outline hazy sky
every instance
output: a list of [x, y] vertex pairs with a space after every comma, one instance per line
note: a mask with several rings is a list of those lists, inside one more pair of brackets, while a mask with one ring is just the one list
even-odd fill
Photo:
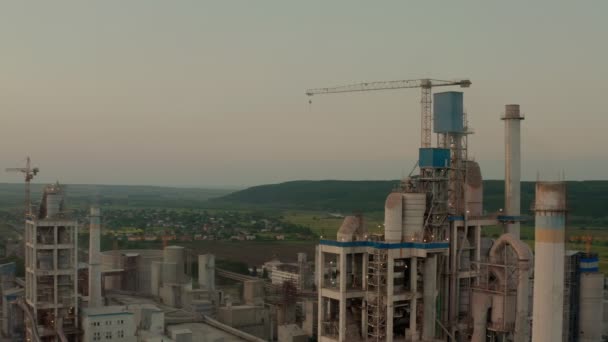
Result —
[[[498, 119], [507, 103], [520, 103], [523, 111], [524, 177], [532, 180], [538, 171], [553, 177], [563, 169], [569, 179], [608, 179], [608, 99], [608, 1], [310, 1], [123, 1], [3, 1], [0, 5], [0, 168], [18, 166], [29, 153], [42, 171], [38, 180], [74, 183], [175, 185], [184, 186], [239, 186], [299, 179], [394, 179], [410, 172], [420, 141], [419, 91], [415, 89], [313, 97], [312, 106], [304, 94], [305, 89], [368, 81], [425, 78], [470, 78], [474, 84], [465, 93], [465, 106], [475, 133], [470, 139], [470, 153], [481, 163], [485, 179], [503, 177], [503, 122]], [[17, 175], [1, 172], [0, 182], [18, 182]]]

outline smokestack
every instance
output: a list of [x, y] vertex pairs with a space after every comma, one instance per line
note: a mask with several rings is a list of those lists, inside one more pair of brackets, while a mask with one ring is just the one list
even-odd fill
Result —
[[506, 233], [510, 233], [520, 239], [520, 222], [519, 224], [520, 208], [521, 155], [520, 121], [524, 119], [520, 114], [520, 106], [517, 104], [510, 104], [505, 106], [505, 116], [501, 119], [505, 121], [505, 215], [517, 217], [514, 223], [507, 224]]
[[100, 245], [100, 208], [95, 206], [90, 208], [90, 229], [89, 233], [90, 237], [89, 246], [89, 307], [98, 307], [102, 306], [101, 287], [101, 278]]
[[550, 342], [562, 340], [563, 315], [565, 235], [566, 197], [566, 182], [537, 182], [536, 186], [535, 215], [535, 272], [533, 300], [533, 319], [532, 342]]

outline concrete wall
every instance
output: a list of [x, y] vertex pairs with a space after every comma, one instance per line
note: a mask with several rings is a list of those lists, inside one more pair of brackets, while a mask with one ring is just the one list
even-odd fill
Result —
[[[102, 266], [102, 270], [114, 269], [123, 267], [123, 254], [128, 253], [135, 253], [139, 254], [139, 259], [137, 269], [137, 280], [138, 292], [147, 295], [152, 295], [152, 262], [158, 261], [162, 261], [162, 250], [128, 250], [110, 251], [112, 250], [101, 252]], [[115, 289], [121, 289], [120, 280], [115, 280], [116, 277], [106, 277], [104, 284], [106, 290]]]
[[218, 319], [220, 322], [258, 337], [266, 340], [269, 338], [270, 328], [270, 317], [269, 310], [262, 306], [253, 306], [246, 305], [242, 306], [228, 306], [219, 308], [218, 313]]

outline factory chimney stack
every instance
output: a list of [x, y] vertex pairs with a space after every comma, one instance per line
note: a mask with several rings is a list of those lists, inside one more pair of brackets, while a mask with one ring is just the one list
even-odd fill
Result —
[[533, 305], [533, 319], [532, 342], [547, 342], [562, 341], [564, 294], [564, 268], [565, 246], [566, 196], [566, 182], [536, 182], [536, 196], [534, 208], [535, 212], [535, 271]]
[[90, 210], [90, 227], [89, 256], [89, 307], [98, 307], [102, 306], [101, 287], [101, 275], [100, 244], [100, 208], [94, 205]]
[[520, 239], [520, 222], [519, 224], [520, 208], [521, 155], [520, 121], [524, 119], [520, 114], [520, 106], [517, 104], [507, 104], [505, 110], [505, 114], [502, 118], [505, 122], [505, 215], [516, 217], [513, 223], [508, 223], [506, 227], [506, 233], [510, 233]]

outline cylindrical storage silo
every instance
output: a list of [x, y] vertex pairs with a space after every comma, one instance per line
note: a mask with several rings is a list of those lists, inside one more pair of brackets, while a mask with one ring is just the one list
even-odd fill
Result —
[[388, 195], [385, 204], [385, 215], [384, 226], [385, 241], [390, 242], [402, 242], [402, 226], [403, 204], [403, 194], [395, 192]]
[[161, 284], [173, 284], [177, 283], [177, 264], [175, 263], [163, 262], [162, 265], [162, 275]]
[[424, 217], [426, 209], [426, 193], [404, 193], [403, 198], [404, 203], [403, 210], [403, 237], [404, 241], [421, 241], [423, 237]]
[[478, 163], [474, 161], [466, 161], [466, 175], [465, 192], [465, 196], [468, 214], [470, 216], [481, 216], [483, 213], [483, 182], [480, 168]]
[[581, 273], [580, 278], [580, 298], [579, 321], [579, 330], [578, 334], [580, 342], [592, 342], [601, 341], [602, 336], [603, 318], [603, 297], [604, 275], [600, 273]]
[[175, 282], [183, 282], [185, 279], [185, 269], [184, 265], [185, 255], [185, 251], [184, 247], [178, 246], [169, 246], [164, 249], [163, 253], [164, 257], [164, 262], [169, 263], [176, 263], [176, 278]]
[[159, 289], [161, 274], [161, 262], [155, 261], [154, 260], [151, 264], [150, 274], [151, 282], [150, 289], [151, 287], [151, 293], [154, 297], [159, 295]]
[[565, 239], [566, 187], [565, 182], [536, 182], [536, 196], [534, 208], [535, 212], [535, 271], [533, 305], [533, 319], [532, 340], [536, 342], [552, 342], [562, 340], [563, 315]]

